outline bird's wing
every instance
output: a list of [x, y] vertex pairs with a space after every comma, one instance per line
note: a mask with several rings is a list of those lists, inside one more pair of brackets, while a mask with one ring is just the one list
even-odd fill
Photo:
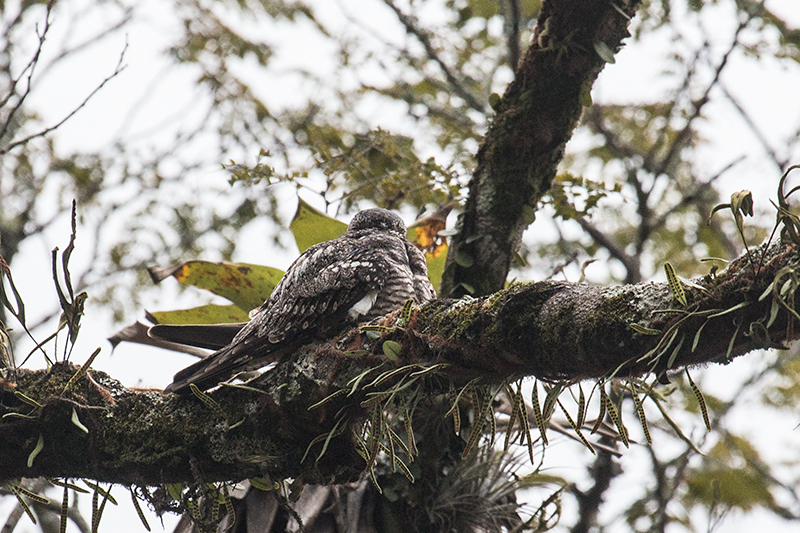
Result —
[[310, 247], [292, 264], [267, 301], [254, 313], [250, 322], [245, 325], [228, 346], [177, 373], [172, 384], [164, 392], [175, 392], [187, 388], [191, 382], [202, 388], [209, 388], [241, 371], [260, 367], [277, 360], [300, 343], [318, 334], [323, 335], [352, 323], [351, 308], [360, 302], [367, 301], [380, 291], [385, 279], [382, 275], [386, 270], [385, 247], [393, 245], [387, 235], [370, 235], [370, 240], [341, 238]]

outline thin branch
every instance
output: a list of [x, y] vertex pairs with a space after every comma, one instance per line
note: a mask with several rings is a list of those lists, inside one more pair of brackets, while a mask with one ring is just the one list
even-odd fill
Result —
[[624, 248], [614, 241], [607, 235], [601, 231], [584, 217], [580, 217], [576, 219], [583, 230], [592, 238], [594, 242], [607, 250], [611, 256], [621, 262], [626, 270], [626, 282], [630, 283], [629, 279], [638, 281], [641, 279], [640, 266], [636, 258], [625, 252]]
[[417, 26], [415, 18], [404, 13], [396, 6], [392, 0], [384, 0], [385, 4], [394, 11], [399, 20], [409, 34], [413, 36], [422, 44], [429, 59], [436, 63], [439, 67], [452, 87], [455, 94], [464, 99], [471, 108], [485, 114], [485, 105], [478, 100], [463, 84], [453, 73], [450, 68], [441, 57], [431, 42], [431, 38], [428, 32]]
[[[671, 119], [681, 100], [681, 96], [691, 93], [691, 84], [697, 74], [698, 66], [702, 60], [702, 52], [706, 50], [709, 46], [706, 41], [704, 45], [695, 50], [694, 57], [689, 61], [682, 62], [687, 65], [685, 74], [682, 79], [681, 84], [674, 92], [672, 98], [668, 97], [666, 102], [667, 108], [663, 114], [666, 119], [653, 145], [647, 152], [644, 158], [642, 166], [648, 171], [655, 174], [655, 161], [659, 153], [664, 149], [664, 145], [672, 138], [671, 131], [672, 124]], [[685, 36], [680, 39], [685, 40]]]
[[[67, 516], [72, 523], [76, 526], [81, 533], [91, 533], [92, 529], [83, 516], [77, 506], [72, 505], [67, 510]], [[33, 502], [33, 507], [37, 509], [37, 514], [51, 513], [57, 516], [61, 515], [62, 510], [60, 502], [57, 502], [52, 500], [47, 504], [42, 504], [37, 502]]]
[[[754, 10], [745, 20], [741, 21], [734, 34], [733, 40], [717, 66], [715, 70], [713, 79], [710, 81], [703, 94], [693, 105], [692, 114], [686, 118], [686, 123], [684, 127], [676, 136], [668, 151], [654, 171], [654, 175], [657, 176], [664, 174], [667, 168], [680, 149], [682, 149], [693, 128], [694, 122], [700, 116], [702, 108], [710, 99], [710, 93], [714, 87], [718, 85], [722, 71], [724, 70], [732, 53], [740, 46], [739, 38], [741, 33], [755, 17], [758, 10]], [[760, 3], [763, 7], [764, 0]]]
[[[648, 206], [650, 191], [645, 190], [633, 167], [628, 170], [628, 182], [634, 189], [637, 199], [637, 210], [642, 222], [638, 226], [635, 244], [638, 255], [654, 230], [661, 228], [668, 218], [679, 210], [697, 201], [705, 193], [710, 190], [713, 183], [726, 172], [745, 158], [742, 156], [732, 161], [708, 180], [696, 186], [687, 194], [682, 195], [681, 200], [652, 220], [653, 211]], [[591, 129], [603, 136], [603, 146], [616, 158], [621, 160], [632, 159], [638, 155], [619, 139], [618, 135], [604, 124], [601, 106], [595, 106], [586, 116], [586, 121]], [[584, 230], [600, 245], [604, 247], [630, 271], [630, 267], [636, 260], [584, 218], [578, 221]], [[653, 172], [647, 156], [641, 168], [646, 171]], [[636, 268], [636, 276], [626, 278], [628, 282], [637, 282], [641, 279]], [[736, 248], [727, 244], [725, 246], [735, 252]], [[654, 147], [651, 152], [657, 149]]]
[[120, 29], [131, 21], [133, 17], [133, 8], [125, 9], [121, 18], [111, 26], [90, 37], [74, 46], [62, 49], [58, 54], [41, 69], [38, 79], [38, 83], [54, 67], [62, 60], [79, 52], [100, 41]]
[[[578, 523], [573, 526], [570, 533], [587, 533], [595, 529], [592, 527], [597, 525], [597, 517], [601, 506], [604, 500], [603, 496], [610, 486], [612, 480], [619, 473], [620, 469], [615, 467], [615, 460], [612, 454], [601, 448], [590, 469], [590, 477], [595, 481], [590, 489], [584, 492], [575, 488], [571, 491], [579, 502]], [[609, 437], [603, 436], [600, 442], [611, 447], [615, 441]]]
[[[0, 533], [10, 533], [14, 531], [19, 521], [25, 514], [22, 506], [18, 503], [8, 516], [6, 522], [0, 530]], [[81, 533], [91, 533], [91, 528], [84, 518], [76, 505], [73, 505], [68, 508], [67, 513], [68, 518], [74, 523]], [[61, 503], [52, 500], [47, 504], [30, 501], [31, 506], [36, 510], [36, 514], [40, 515], [44, 513], [50, 513], [60, 517], [62, 510]], [[43, 478], [37, 478], [32, 480], [24, 480], [23, 485], [26, 489], [43, 496], [47, 497], [44, 493], [45, 489], [52, 486], [48, 481]], [[5, 496], [11, 496], [11, 491], [4, 489], [0, 489], [0, 495]]]
[[515, 73], [518, 66], [521, 54], [520, 47], [520, 33], [519, 29], [520, 23], [520, 9], [519, 0], [508, 0], [508, 8], [509, 12], [505, 18], [506, 34], [509, 66]]
[[[405, 101], [410, 107], [416, 104], [424, 105], [429, 115], [435, 117], [439, 117], [472, 131], [476, 125], [470, 118], [468, 114], [458, 109], [444, 105], [439, 105], [434, 101], [426, 101], [415, 92], [409, 84], [403, 81], [398, 81], [394, 87], [388, 88], [382, 88], [375, 86], [367, 85], [363, 85], [364, 89]], [[447, 89], [437, 80], [430, 80], [433, 85], [441, 89]]]
[[695, 187], [689, 193], [682, 195], [681, 200], [677, 203], [668, 209], [657, 218], [652, 225], [652, 229], [657, 229], [663, 226], [668, 218], [682, 208], [694, 203], [705, 193], [712, 189], [712, 184], [726, 172], [746, 158], [742, 155], [730, 162], [713, 176], [706, 181], [701, 183]]
[[736, 98], [730, 93], [725, 85], [720, 81], [718, 85], [720, 89], [725, 96], [737, 110], [743, 119], [769, 155], [780, 171], [783, 172], [788, 165], [788, 160], [785, 158], [779, 158], [777, 154], [771, 146], [763, 133], [759, 129], [750, 115], [746, 111]]
[[8, 515], [5, 523], [0, 531], [0, 533], [12, 533], [15, 529], [19, 521], [25, 513], [22, 506], [18, 502], [17, 504]]
[[[655, 185], [652, 183], [649, 190], [645, 190], [642, 180], [639, 177], [637, 168], [632, 167], [627, 170], [628, 183], [632, 185], [636, 194], [637, 200], [636, 209], [640, 219], [636, 232], [636, 237], [634, 243], [637, 256], [641, 254], [647, 241], [651, 235], [652, 229], [651, 221], [652, 213], [648, 203], [650, 195]], [[642, 280], [639, 276], [639, 279], [632, 280], [631, 282], [637, 282]]]
[[[26, 86], [16, 103], [7, 116], [0, 130], [0, 139], [3, 139], [7, 133], [9, 128], [14, 122], [14, 117], [21, 108], [31, 90], [33, 76], [41, 55], [45, 40], [51, 24], [50, 17], [53, 5], [55, 0], [51, 0], [47, 5], [44, 25], [41, 32], [38, 31], [38, 23], [36, 27], [38, 40], [39, 41], [34, 55], [16, 79], [11, 80], [8, 94], [0, 102], [0, 108], [3, 108], [15, 94], [16, 87], [23, 75], [27, 72]], [[4, 151], [0, 151], [0, 155], [7, 153]]]
[[45, 128], [35, 133], [11, 143], [5, 148], [0, 150], [0, 156], [4, 155], [16, 147], [27, 143], [34, 139], [45, 136], [62, 125], [71, 118], [87, 104], [91, 98], [103, 88], [107, 82], [114, 78], [126, 68], [123, 64], [124, 56], [128, 46], [127, 41], [122, 51], [117, 65], [112, 73], [103, 80], [80, 104], [61, 120], [55, 124]]

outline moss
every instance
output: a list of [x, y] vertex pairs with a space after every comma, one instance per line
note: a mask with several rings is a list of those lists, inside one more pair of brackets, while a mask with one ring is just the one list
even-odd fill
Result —
[[561, 283], [549, 282], [537, 282], [533, 283], [512, 285], [506, 292], [507, 297], [503, 304], [502, 312], [497, 316], [498, 330], [504, 332], [505, 339], [513, 343], [527, 338], [529, 343], [535, 339], [529, 339], [532, 330], [537, 330], [541, 334], [546, 334], [541, 328], [537, 327], [543, 307], [560, 287]]

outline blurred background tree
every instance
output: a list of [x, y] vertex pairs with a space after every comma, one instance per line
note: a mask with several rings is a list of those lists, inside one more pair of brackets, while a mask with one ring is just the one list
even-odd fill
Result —
[[[531, 38], [540, 3], [528, 0], [481, 0], [320, 2], [187, 0], [173, 3], [118, 2], [1, 3], [0, 63], [0, 252], [15, 273], [25, 271], [32, 256], [23, 251], [52, 244], [74, 198], [78, 199], [82, 253], [73, 282], [90, 295], [90, 305], [110, 310], [115, 321], [129, 321], [156, 297], [143, 268], [198, 257], [268, 263], [269, 249], [289, 247], [285, 229], [295, 193], [332, 215], [344, 215], [373, 204], [402, 211], [407, 221], [452, 201], [457, 211], [493, 110]], [[634, 283], [659, 277], [663, 263], [669, 260], [683, 277], [706, 274], [711, 267], [700, 258], [734, 258], [743, 247], [731, 220], [719, 216], [705, 224], [712, 207], [743, 187], [755, 190], [757, 221], [747, 226], [747, 243], [761, 242], [774, 220], [767, 201], [784, 169], [799, 158], [800, 106], [790, 94], [800, 75], [800, 32], [791, 1], [646, 2], [633, 22], [634, 36], [601, 75], [548, 196], [534, 213], [511, 277], [536, 280], [556, 276], [602, 283]], [[779, 438], [755, 435], [741, 419], [754, 411], [772, 423], [795, 410], [799, 393], [796, 354], [766, 354], [737, 363], [743, 370], [720, 386], [696, 371], [711, 411], [714, 432], [705, 434], [689, 384], [677, 379], [671, 401], [682, 429], [706, 454], [703, 458], [665, 422], [652, 423], [656, 443], [620, 457], [602, 451], [594, 458], [565, 442], [555, 448], [582, 459], [582, 470], [557, 475], [564, 510], [559, 530], [590, 531], [737, 530], [723, 519], [741, 512], [793, 523], [800, 514], [796, 482], [799, 456], [777, 448]], [[36, 322], [51, 328], [58, 309], [42, 310]], [[148, 34], [154, 36], [155, 60], [142, 61]], [[116, 111], [88, 127], [81, 117], [97, 117], [103, 108]], [[125, 93], [125, 107], [97, 101]], [[535, 509], [545, 496], [534, 491], [525, 497]], [[75, 75], [87, 60], [92, 76]], [[173, 91], [169, 104], [151, 104]]]

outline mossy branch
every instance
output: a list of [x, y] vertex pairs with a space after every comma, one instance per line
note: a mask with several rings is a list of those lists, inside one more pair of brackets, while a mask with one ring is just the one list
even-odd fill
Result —
[[[590, 378], [639, 375], [703, 363], [724, 362], [755, 349], [790, 341], [794, 334], [794, 292], [800, 280], [800, 252], [795, 245], [775, 245], [755, 249], [732, 263], [723, 273], [684, 287], [689, 304], [684, 307], [674, 300], [666, 282], [604, 288], [582, 283], [552, 282], [516, 284], [487, 298], [431, 301], [417, 311], [406, 328], [392, 328], [377, 339], [357, 329], [329, 342], [307, 345], [243, 388], [225, 386], [208, 394], [218, 408], [211, 409], [194, 395], [165, 395], [155, 390], [127, 389], [107, 375], [93, 370], [64, 389], [79, 367], [66, 363], [55, 364], [49, 371], [22, 371], [15, 383], [0, 381], [0, 482], [21, 477], [84, 478], [124, 484], [154, 485], [167, 482], [299, 477], [307, 483], [340, 483], [357, 478], [365, 467], [352, 430], [340, 430], [344, 422], [354, 429], [362, 426], [369, 412], [365, 400], [391, 388], [412, 375], [425, 394], [441, 393], [474, 381], [499, 384], [523, 375], [569, 382]], [[322, 457], [316, 449], [303, 460], [311, 442], [339, 426]], [[389, 338], [403, 347], [398, 361], [388, 360], [380, 347]], [[30, 467], [26, 465], [41, 436], [44, 444]], [[87, 432], [73, 423], [73, 408]], [[405, 366], [418, 369], [406, 372], [393, 370]], [[757, 273], [749, 258], [762, 264]], [[41, 408], [22, 400], [31, 397]]]

